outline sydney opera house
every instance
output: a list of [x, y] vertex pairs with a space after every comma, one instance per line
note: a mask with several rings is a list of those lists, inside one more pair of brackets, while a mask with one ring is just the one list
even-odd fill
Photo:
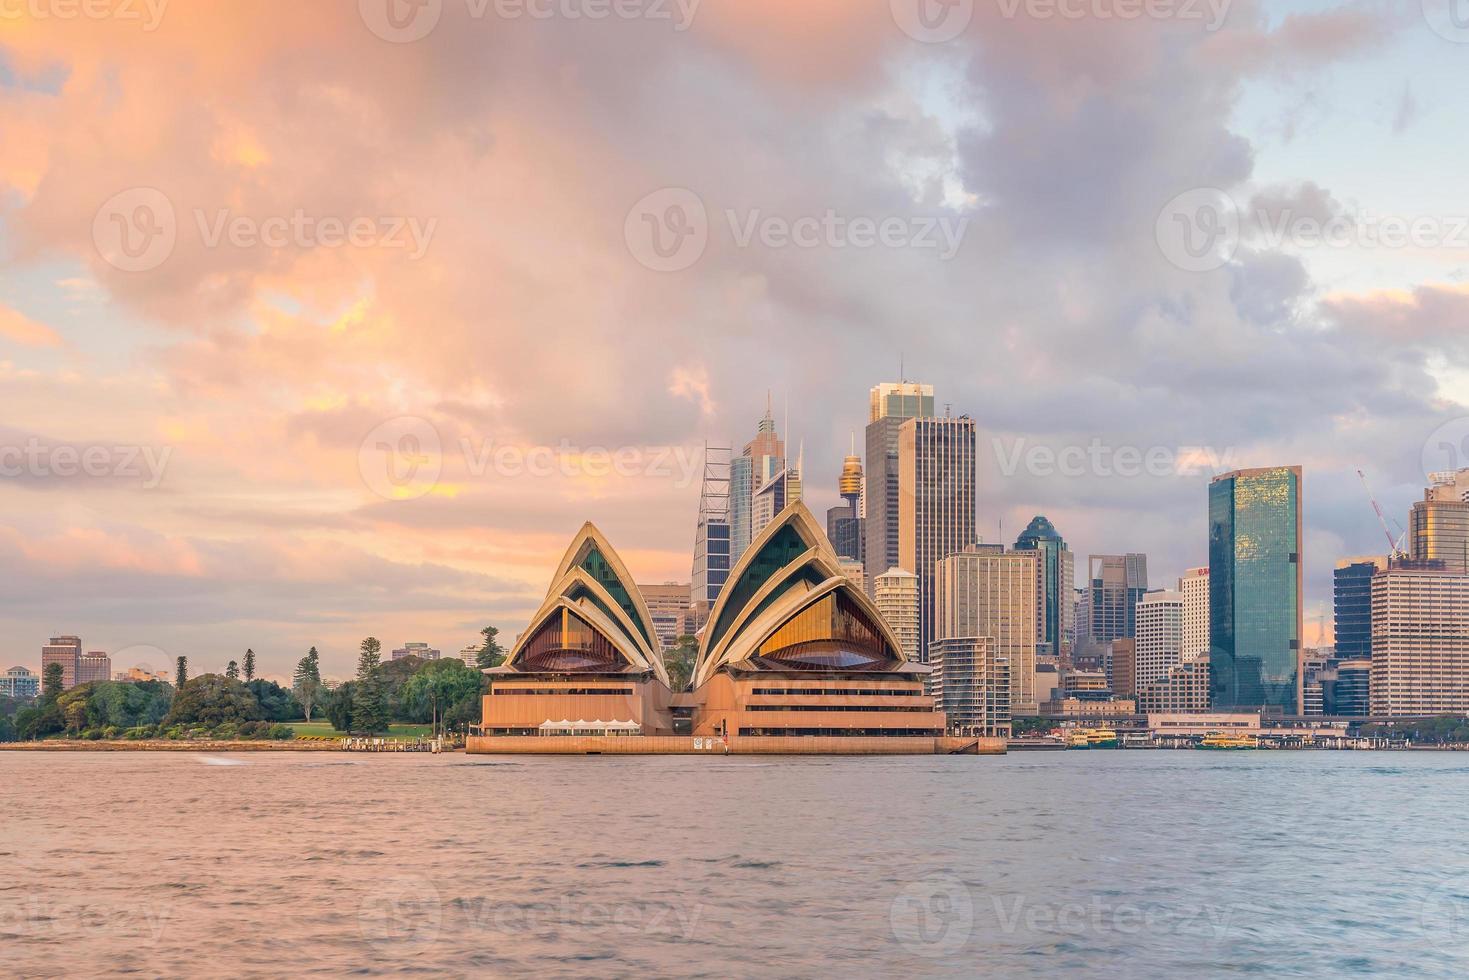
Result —
[[859, 586], [847, 577], [824, 533], [803, 504], [794, 503], [779, 514], [752, 543], [733, 569], [703, 629], [692, 680], [686, 690], [672, 690], [652, 617], [629, 572], [602, 534], [591, 524], [584, 525], [563, 556], [546, 597], [500, 667], [492, 669], [480, 730], [468, 740], [471, 753], [799, 753], [854, 754], [1004, 751], [994, 740], [945, 737], [944, 716], [924, 692], [925, 666], [908, 662], [894, 633]]

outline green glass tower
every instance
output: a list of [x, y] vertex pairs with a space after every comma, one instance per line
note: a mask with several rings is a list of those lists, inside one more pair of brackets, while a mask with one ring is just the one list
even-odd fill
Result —
[[1063, 539], [1045, 516], [1037, 515], [1017, 539], [1014, 550], [1033, 550], [1041, 553], [1040, 568], [1042, 590], [1040, 596], [1038, 640], [1040, 652], [1059, 655], [1069, 649], [1073, 624], [1074, 568], [1072, 554]]
[[1302, 593], [1302, 469], [1298, 466], [1241, 470], [1214, 478], [1209, 490], [1210, 611], [1210, 694], [1214, 711], [1257, 710], [1281, 714], [1300, 714], [1302, 697], [1300, 661], [1303, 618]]

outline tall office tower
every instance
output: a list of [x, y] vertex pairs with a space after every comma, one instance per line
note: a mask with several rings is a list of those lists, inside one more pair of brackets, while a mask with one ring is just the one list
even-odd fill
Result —
[[1469, 468], [1456, 471], [1432, 474], [1433, 485], [1425, 490], [1424, 499], [1414, 504], [1410, 516], [1410, 555], [1416, 562], [1441, 560], [1449, 571], [1469, 572]]
[[1303, 620], [1302, 559], [1302, 468], [1297, 466], [1240, 470], [1214, 478], [1209, 488], [1210, 628], [1211, 704], [1219, 711], [1263, 709], [1286, 714], [1300, 714], [1303, 697], [1300, 663]]
[[829, 509], [827, 513], [827, 533], [835, 551], [841, 557], [863, 560], [863, 523], [861, 504], [863, 489], [863, 474], [861, 460], [855, 453], [855, 436], [853, 442], [853, 452], [845, 458], [839, 482], [839, 492], [844, 502], [841, 506]]
[[1178, 583], [1178, 591], [1183, 597], [1182, 634], [1180, 653], [1180, 662], [1187, 662], [1207, 654], [1209, 649], [1209, 569], [1205, 567], [1188, 569]]
[[1182, 661], [1183, 625], [1186, 602], [1182, 592], [1158, 590], [1146, 593], [1138, 603], [1136, 610], [1137, 687], [1141, 689], [1166, 676], [1171, 668]]
[[1345, 661], [1370, 659], [1372, 630], [1372, 578], [1376, 572], [1387, 567], [1386, 558], [1363, 557], [1345, 559], [1337, 563], [1333, 576], [1333, 596], [1336, 658]]
[[1074, 615], [1074, 559], [1072, 553], [1049, 520], [1044, 515], [1037, 515], [1017, 539], [1014, 550], [1039, 551], [1038, 573], [1041, 578], [1038, 634], [1041, 654], [1061, 655], [1068, 652], [1075, 632]]
[[1105, 662], [1105, 670], [1108, 688], [1115, 699], [1135, 699], [1139, 686], [1137, 641], [1129, 638], [1119, 638], [1111, 641], [1108, 647]]
[[945, 713], [948, 730], [955, 735], [1008, 737], [1011, 733], [1010, 665], [1003, 658], [995, 655], [993, 641], [988, 637], [957, 637], [935, 640], [932, 646], [930, 687], [938, 709]]
[[675, 644], [679, 636], [686, 632], [685, 623], [689, 604], [690, 586], [676, 583], [638, 585], [648, 608], [655, 631], [663, 648], [669, 648]]
[[[936, 562], [976, 543], [976, 427], [971, 417], [912, 418], [901, 426], [899, 438], [899, 566], [913, 571], [920, 580], [920, 662], [927, 663], [927, 644], [934, 638], [934, 579]], [[1033, 645], [1021, 681], [1011, 689], [1033, 690]], [[1019, 669], [1020, 662], [1011, 657], [1012, 669]]]
[[799, 459], [796, 463], [789, 465], [764, 482], [753, 494], [750, 515], [751, 534], [756, 538], [788, 505], [802, 500], [801, 463]]
[[1369, 695], [1372, 715], [1395, 716], [1462, 714], [1469, 711], [1469, 575], [1413, 561], [1392, 562], [1387, 569], [1378, 571], [1372, 578], [1372, 648]]
[[78, 669], [82, 651], [82, 645], [79, 637], [67, 635], [50, 638], [50, 642], [42, 647], [42, 677], [44, 682], [45, 668], [53, 663], [59, 663], [62, 667], [62, 681], [63, 689], [69, 689], [77, 684]]
[[989, 638], [993, 655], [1009, 663], [1011, 716], [1036, 715], [1035, 678], [1037, 636], [1035, 608], [1038, 603], [1036, 565], [1040, 558], [1035, 551], [1005, 551], [1001, 545], [972, 545], [964, 551], [946, 556], [935, 563], [935, 640], [952, 639]]
[[1130, 553], [1123, 555], [1089, 555], [1088, 587], [1089, 591], [1089, 635], [1096, 643], [1105, 644], [1116, 638], [1131, 638], [1135, 636], [1135, 606], [1148, 589], [1146, 555]]
[[76, 684], [80, 685], [97, 681], [111, 680], [111, 662], [110, 657], [106, 652], [94, 651], [79, 656], [77, 662], [76, 675]]
[[731, 462], [729, 473], [729, 517], [731, 540], [731, 560], [737, 562], [759, 531], [755, 526], [754, 510], [756, 494], [786, 468], [785, 445], [777, 433], [770, 405], [768, 400], [766, 413], [758, 423], [756, 435]]
[[731, 566], [730, 547], [730, 449], [726, 447], [711, 447], [706, 445], [704, 471], [696, 533], [690, 595], [690, 611], [696, 622], [695, 630], [702, 625], [725, 583]]
[[899, 554], [899, 432], [904, 422], [912, 418], [928, 418], [934, 415], [933, 386], [913, 383], [881, 383], [871, 389], [869, 422], [865, 432], [865, 450], [866, 462], [864, 498], [865, 514], [864, 566], [872, 570], [902, 567]]
[[871, 578], [875, 604], [899, 640], [906, 658], [913, 663], [918, 663], [919, 633], [919, 587], [917, 575], [900, 568], [891, 568], [886, 572]]

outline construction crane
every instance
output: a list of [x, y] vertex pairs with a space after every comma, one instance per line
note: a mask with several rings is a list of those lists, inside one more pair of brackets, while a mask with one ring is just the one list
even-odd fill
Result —
[[1392, 557], [1396, 560], [1408, 557], [1402, 547], [1408, 533], [1398, 525], [1402, 533], [1395, 541], [1389, 528], [1387, 518], [1371, 489], [1364, 472], [1358, 468], [1357, 473], [1368, 495], [1389, 544]]

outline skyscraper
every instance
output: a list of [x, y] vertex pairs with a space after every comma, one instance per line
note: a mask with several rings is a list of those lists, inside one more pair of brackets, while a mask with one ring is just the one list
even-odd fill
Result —
[[1146, 593], [1136, 606], [1136, 685], [1139, 690], [1167, 676], [1171, 668], [1182, 662], [1183, 626], [1185, 598], [1181, 592], [1161, 590]]
[[1453, 472], [1433, 474], [1433, 485], [1425, 489], [1424, 500], [1414, 503], [1410, 517], [1410, 555], [1416, 562], [1440, 560], [1449, 571], [1469, 572], [1469, 468]]
[[1035, 654], [1037, 642], [1037, 619], [1035, 608], [1039, 601], [1036, 570], [1039, 555], [1033, 551], [1005, 551], [1001, 545], [971, 545], [964, 551], [948, 555], [935, 563], [935, 632], [932, 640], [989, 638], [991, 655], [1008, 663], [1011, 715], [1035, 715], [1038, 710], [1035, 695]]
[[1038, 634], [1041, 653], [1059, 655], [1069, 652], [1070, 637], [1074, 635], [1074, 558], [1066, 544], [1049, 520], [1044, 515], [1036, 515], [1017, 540], [1014, 549], [1037, 551], [1041, 555], [1037, 566], [1040, 579], [1040, 593]]
[[865, 523], [864, 566], [870, 570], [901, 567], [899, 555], [899, 432], [904, 422], [911, 418], [928, 418], [934, 415], [933, 386], [914, 383], [880, 383], [871, 389], [869, 422], [865, 434]]
[[78, 657], [76, 672], [76, 684], [80, 685], [97, 681], [111, 680], [111, 662], [110, 657], [107, 653], [99, 651], [92, 651]]
[[1345, 559], [1337, 563], [1333, 576], [1333, 598], [1335, 633], [1335, 659], [1346, 661], [1370, 659], [1372, 636], [1372, 577], [1380, 569], [1386, 569], [1386, 558], [1365, 557]]
[[1372, 715], [1416, 715], [1463, 714], [1469, 711], [1469, 575], [1412, 561], [1392, 563], [1372, 576], [1372, 650], [1370, 666], [1370, 699]]
[[740, 455], [731, 461], [729, 473], [729, 512], [731, 560], [736, 562], [759, 531], [755, 526], [754, 511], [756, 496], [766, 485], [786, 468], [785, 445], [777, 433], [769, 401], [766, 412], [758, 424], [756, 436], [745, 445]]
[[1302, 577], [1302, 468], [1296, 466], [1240, 470], [1214, 478], [1209, 489], [1211, 703], [1218, 711], [1263, 709], [1288, 714], [1300, 714], [1302, 705], [1301, 641], [1303, 624]]
[[911, 662], [918, 662], [919, 634], [919, 589], [917, 576], [903, 569], [891, 568], [886, 572], [873, 578], [873, 589], [876, 606], [899, 640], [904, 654]]
[[1178, 590], [1183, 596], [1182, 638], [1180, 652], [1180, 662], [1189, 662], [1207, 654], [1209, 650], [1209, 570], [1206, 566], [1188, 569], [1179, 581]]
[[1131, 638], [1135, 636], [1135, 605], [1148, 590], [1146, 555], [1129, 553], [1124, 555], [1089, 555], [1088, 583], [1090, 620], [1087, 627], [1092, 641], [1104, 645], [1117, 638]]
[[706, 445], [704, 471], [696, 533], [690, 595], [690, 604], [695, 622], [691, 629], [698, 630], [722, 590], [730, 570], [730, 449], [726, 447], [711, 447]]
[[49, 638], [49, 643], [42, 648], [42, 673], [43, 683], [46, 667], [53, 663], [59, 663], [62, 668], [62, 689], [68, 689], [76, 685], [80, 660], [82, 653], [82, 645], [79, 637], [70, 635]]
[[[898, 493], [899, 549], [898, 565], [918, 575], [920, 591], [920, 658], [927, 664], [926, 646], [934, 636], [934, 575], [937, 562], [976, 543], [976, 427], [971, 417], [947, 417], [912, 418], [902, 424], [899, 435], [899, 489]], [[1012, 690], [1029, 689], [1029, 681], [1024, 677]], [[1018, 665], [1011, 659], [1012, 669]]]
[[757, 537], [785, 507], [802, 499], [801, 464], [799, 460], [794, 464], [788, 465], [768, 479], [753, 493], [750, 511], [750, 526], [753, 537]]

